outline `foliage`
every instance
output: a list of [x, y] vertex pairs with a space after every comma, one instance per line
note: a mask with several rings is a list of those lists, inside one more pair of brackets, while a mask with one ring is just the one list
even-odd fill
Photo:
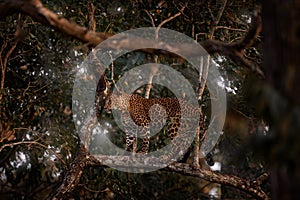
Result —
[[[0, 33], [1, 47], [7, 42], [7, 47], [2, 52], [2, 58], [14, 43], [14, 36], [18, 22], [22, 24], [25, 38], [18, 42], [17, 46], [9, 58], [6, 71], [0, 75], [5, 84], [1, 91], [3, 97], [0, 103], [0, 120], [1, 130], [14, 131], [14, 138], [9, 138], [1, 141], [0, 146], [20, 142], [28, 142], [22, 144], [4, 148], [0, 153], [0, 192], [1, 198], [45, 199], [62, 180], [77, 149], [77, 137], [71, 111], [73, 82], [77, 67], [87, 55], [88, 51], [87, 46], [64, 36], [52, 29], [42, 25], [23, 15], [13, 15], [0, 22], [1, 29], [5, 31]], [[77, 199], [110, 199], [112, 194], [117, 199], [183, 199], [210, 198], [210, 190], [217, 185], [199, 179], [162, 171], [143, 174], [129, 174], [110, 169], [91, 167], [85, 170], [78, 187], [74, 192], [73, 197]], [[250, 26], [250, 13], [258, 2], [254, 1], [228, 1], [218, 23], [216, 21], [224, 1], [218, 0], [204, 1], [188, 1], [187, 7], [181, 15], [165, 24], [163, 27], [179, 31], [199, 41], [212, 39], [229, 42], [235, 41], [242, 37]], [[178, 13], [183, 4], [179, 1], [94, 1], [95, 17], [97, 24], [96, 31], [101, 32], [118, 33], [129, 29], [152, 26], [152, 19], [156, 27], [166, 19]], [[232, 129], [232, 125], [228, 121], [225, 131], [226, 136], [236, 149], [231, 150], [234, 155], [243, 150], [243, 145], [251, 133], [248, 129], [249, 123], [252, 128], [259, 126], [261, 119], [255, 118], [255, 112], [244, 97], [245, 83], [253, 78], [253, 73], [224, 56], [214, 55], [214, 59], [218, 64], [224, 78], [229, 99], [235, 110], [248, 118], [242, 130]], [[55, 12], [80, 25], [88, 27], [88, 17], [87, 4], [92, 1], [43, 1], [43, 4]], [[266, 169], [261, 161], [254, 159], [252, 149], [241, 159], [227, 159], [226, 155], [219, 152], [217, 147], [215, 154], [215, 160], [235, 167], [227, 172], [232, 173], [236, 168], [245, 177], [255, 177]], [[115, 63], [114, 75], [116, 79], [125, 71], [152, 59], [151, 55], [139, 52], [134, 52], [118, 59]], [[159, 57], [158, 61], [180, 69], [196, 88], [197, 77], [189, 77], [191, 73], [187, 63], [169, 58]], [[260, 37], [253, 46], [245, 51], [246, 56], [255, 63], [261, 65]], [[152, 95], [166, 95], [166, 91], [159, 92], [154, 89]], [[205, 92], [205, 102], [209, 100], [209, 94]], [[107, 71], [107, 76], [111, 77], [112, 71]], [[107, 126], [113, 133], [114, 126]], [[209, 102], [206, 107], [209, 116]], [[215, 197], [220, 197], [218, 193]]]

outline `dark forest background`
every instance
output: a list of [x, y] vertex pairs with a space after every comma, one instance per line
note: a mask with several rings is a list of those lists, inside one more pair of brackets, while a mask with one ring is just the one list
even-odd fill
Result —
[[[140, 0], [122, 1], [76, 1], [0, 0], [0, 67], [1, 71], [0, 82], [0, 199], [200, 199], [299, 199], [300, 170], [299, 165], [300, 97], [299, 84], [300, 16], [300, 2], [291, 0], [281, 1], [230, 0], [170, 1], [144, 1]], [[75, 77], [78, 67], [87, 56], [91, 49], [110, 36], [130, 29], [153, 26], [171, 29], [185, 34], [200, 43], [211, 55], [223, 77], [227, 95], [227, 114], [222, 136], [212, 153], [211, 158], [219, 168], [214, 172], [203, 159], [201, 168], [195, 168], [190, 164], [195, 154], [192, 149], [189, 157], [185, 163], [177, 163], [155, 172], [135, 174], [122, 172], [109, 168], [100, 161], [89, 157], [85, 149], [80, 146], [72, 115], [72, 91]], [[197, 81], [189, 76], [189, 69], [185, 61], [176, 57], [144, 51], [136, 51], [115, 62], [114, 71], [108, 70], [107, 75], [110, 82], [117, 81], [125, 71], [150, 60], [167, 63], [182, 72], [196, 88]], [[102, 113], [101, 122], [103, 128], [115, 137], [117, 131], [110, 115]], [[204, 103], [203, 114], [209, 116], [209, 93], [205, 90], [202, 97]], [[152, 95], [163, 95], [164, 91], [157, 91], [153, 88]]]

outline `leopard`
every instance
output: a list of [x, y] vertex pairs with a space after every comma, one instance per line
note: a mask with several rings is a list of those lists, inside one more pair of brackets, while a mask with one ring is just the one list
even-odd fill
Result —
[[[201, 113], [199, 107], [196, 107], [190, 104], [185, 100], [171, 97], [155, 98], [145, 98], [138, 94], [129, 94], [122, 92], [114, 93], [110, 92], [107, 97], [105, 102], [104, 109], [109, 112], [116, 110], [120, 111], [122, 124], [126, 133], [126, 151], [137, 153], [137, 132], [141, 135], [142, 141], [142, 146], [139, 153], [143, 154], [147, 154], [149, 150], [150, 136], [150, 128], [159, 129], [165, 125], [167, 126], [167, 134], [171, 141], [175, 141], [174, 138], [179, 135], [179, 129], [189, 131], [191, 128], [187, 122], [188, 120], [197, 118], [199, 121], [199, 125], [202, 136], [206, 129], [206, 124], [202, 114]], [[178, 144], [174, 143], [179, 149], [182, 144], [180, 140]], [[186, 119], [180, 118], [184, 115]], [[175, 149], [174, 153], [179, 153]]]

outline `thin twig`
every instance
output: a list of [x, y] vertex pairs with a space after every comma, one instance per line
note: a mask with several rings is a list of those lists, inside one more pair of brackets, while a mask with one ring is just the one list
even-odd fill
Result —
[[186, 3], [179, 12], [165, 20], [161, 22], [158, 26], [155, 31], [155, 37], [157, 41], [158, 37], [158, 33], [160, 28], [166, 23], [177, 17], [181, 15], [182, 11], [183, 12], [187, 5], [187, 3]]
[[3, 45], [1, 47], [0, 53], [0, 57], [1, 73], [1, 86], [0, 86], [2, 90], [4, 87], [5, 74], [6, 66], [4, 66], [4, 62], [2, 58], [2, 54], [7, 45], [7, 41], [4, 41]]
[[65, 161], [61, 158], [61, 156], [51, 149], [50, 149], [45, 145], [40, 143], [36, 140], [34, 141], [24, 141], [16, 142], [12, 143], [4, 144], [0, 147], [0, 153], [4, 148], [9, 147], [11, 147], [19, 145], [36, 145], [41, 147], [47, 150], [53, 154], [65, 165], [66, 165]]
[[112, 56], [110, 52], [109, 54], [111, 61], [111, 79], [114, 85], [114, 86], [117, 90], [119, 93], [120, 90], [117, 85], [114, 79], [114, 61]]
[[[199, 75], [197, 91], [198, 95], [198, 101], [201, 101], [205, 87], [208, 75], [209, 66], [210, 62], [210, 56], [208, 54], [205, 64], [202, 56], [199, 65]], [[199, 167], [200, 150], [201, 140], [202, 142], [206, 135], [206, 130], [202, 130], [205, 132], [202, 135], [201, 139], [200, 136], [201, 129], [200, 128], [200, 124], [198, 126], [198, 127], [195, 138], [194, 155], [193, 164], [195, 167]], [[202, 105], [200, 105], [199, 109], [199, 114], [200, 116], [199, 123], [203, 123], [205, 123], [200, 121], [201, 119], [202, 121]]]
[[88, 29], [92, 31], [95, 31], [96, 29], [96, 25], [95, 16], [94, 11], [95, 13], [95, 8], [93, 4], [94, 3], [89, 2], [91, 3], [88, 3], [88, 7], [89, 19], [89, 24]]
[[216, 26], [215, 29], [225, 29], [234, 31], [247, 32], [247, 30], [236, 28], [229, 27], [225, 26]]
[[[151, 73], [149, 77], [149, 79], [145, 92], [145, 98], [148, 99], [149, 99], [151, 90], [153, 86], [153, 78], [156, 74], [158, 70], [158, 68], [156, 67], [151, 67]], [[157, 56], [155, 56], [154, 61], [155, 59], [155, 63], [157, 63]]]
[[[3, 67], [3, 71], [7, 70], [6, 69], [9, 56], [10, 56], [16, 47], [17, 46], [17, 42], [14, 42], [14, 43], [7, 53], [4, 58]], [[1, 89], [3, 89], [4, 83], [1, 82]]]
[[210, 33], [210, 39], [213, 39], [216, 28], [220, 21], [222, 16], [227, 3], [227, 0], [224, 0], [223, 4], [219, 12], [218, 13], [216, 20], [214, 21], [212, 29]]
[[[6, 70], [9, 56], [10, 56], [16, 47], [18, 43], [17, 41], [13, 43], [12, 47], [10, 48], [4, 57], [3, 61], [2, 59], [2, 55], [1, 55], [5, 48], [6, 48], [7, 44], [7, 42], [5, 41], [1, 49], [0, 54], [0, 59], [1, 63], [0, 61], [1, 67], [1, 81], [0, 88], [1, 90], [4, 89], [5, 77]], [[0, 93], [0, 103], [2, 100], [2, 93]]]
[[[203, 94], [205, 87], [208, 75], [209, 68], [210, 62], [210, 60], [211, 58], [209, 54], [206, 59], [205, 63], [204, 65], [203, 56], [201, 60], [202, 62], [201, 66], [202, 70], [201, 69], [202, 73], [200, 74], [199, 72], [199, 79], [198, 96], [198, 100], [201, 101], [202, 99]], [[200, 77], [200, 75], [202, 76], [204, 77]]]
[[224, 1], [219, 13], [218, 14], [217, 19], [215, 21], [215, 25], [217, 25], [219, 23], [222, 16], [227, 3], [227, 0], [224, 0]]
[[151, 21], [152, 26], [155, 27], [155, 23], [153, 19], [153, 18], [149, 12], [150, 11], [144, 10], [149, 17]]
[[[156, 42], [158, 39], [158, 33], [161, 27], [168, 22], [177, 17], [183, 12], [187, 5], [187, 3], [186, 3], [179, 12], [165, 20], [161, 22], [158, 26], [155, 31], [155, 36]], [[148, 84], [146, 88], [145, 94], [145, 98], [148, 99], [150, 96], [150, 92], [153, 86], [152, 79], [153, 81], [153, 78], [157, 72], [158, 69], [156, 67], [152, 67], [151, 73], [149, 79]], [[147, 10], [146, 13], [148, 14], [152, 21], [152, 25], [156, 26], [155, 25], [154, 22], [150, 14], [149, 14]], [[154, 60], [156, 64], [157, 62], [158, 56], [154, 55]]]

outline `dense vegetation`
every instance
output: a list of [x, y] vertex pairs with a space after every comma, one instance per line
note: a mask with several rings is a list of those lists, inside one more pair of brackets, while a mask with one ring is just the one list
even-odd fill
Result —
[[[0, 53], [1, 74], [0, 105], [0, 199], [45, 199], [54, 197], [61, 198], [90, 199], [195, 199], [226, 198], [240, 199], [245, 198], [269, 198], [271, 191], [269, 176], [270, 166], [275, 163], [293, 163], [298, 152], [291, 137], [286, 138], [288, 144], [280, 148], [276, 145], [274, 152], [270, 151], [272, 145], [278, 143], [273, 134], [290, 131], [290, 123], [297, 124], [299, 114], [297, 97], [291, 97], [289, 88], [281, 94], [288, 96], [286, 101], [274, 91], [263, 86], [267, 80], [277, 88], [274, 78], [281, 74], [262, 67], [262, 37], [260, 33], [260, 22], [255, 21], [260, 18], [260, 1], [227, 0], [177, 1], [69, 1], [45, 1], [41, 4], [57, 15], [92, 31], [111, 35], [134, 28], [160, 26], [183, 33], [200, 43], [210, 52], [223, 78], [227, 94], [228, 108], [222, 136], [211, 154], [213, 160], [221, 167], [220, 174], [210, 170], [205, 160], [201, 160], [203, 171], [190, 168], [185, 172], [172, 167], [149, 173], [132, 174], [118, 171], [96, 162], [86, 161], [77, 172], [76, 176], [70, 172], [81, 150], [78, 134], [74, 124], [72, 113], [72, 92], [75, 76], [80, 65], [94, 46], [93, 40], [89, 43], [81, 38], [63, 31], [64, 27], [51, 24], [43, 14], [37, 14], [24, 6], [19, 9], [21, 13], [15, 13], [13, 4], [20, 1], [0, 1], [0, 11], [7, 10], [1, 14]], [[139, 65], [151, 62], [164, 63], [181, 72], [197, 91], [198, 75], [194, 74], [187, 62], [173, 55], [152, 53], [143, 50], [129, 53], [114, 62], [114, 70], [109, 66], [106, 75], [110, 82], [115, 82], [127, 71]], [[114, 142], [121, 147], [125, 137], [119, 137], [120, 130], [116, 128], [111, 115], [102, 112], [100, 124]], [[286, 106], [280, 107], [277, 111], [290, 115], [288, 111], [295, 110], [287, 120], [286, 126], [275, 126], [282, 120], [272, 107], [287, 101]], [[203, 113], [208, 119], [210, 112], [210, 98], [207, 87], [202, 95]], [[151, 96], [169, 96], [171, 92], [164, 88], [152, 87]], [[78, 179], [69, 185], [64, 185], [69, 174]], [[190, 164], [195, 154], [192, 149], [184, 163]], [[289, 144], [294, 144], [291, 155], [286, 154]], [[231, 44], [235, 44], [236, 51], [228, 49]], [[288, 158], [281, 160], [280, 152]], [[35, 3], [40, 1], [22, 1]], [[220, 49], [211, 50], [213, 46]]]

